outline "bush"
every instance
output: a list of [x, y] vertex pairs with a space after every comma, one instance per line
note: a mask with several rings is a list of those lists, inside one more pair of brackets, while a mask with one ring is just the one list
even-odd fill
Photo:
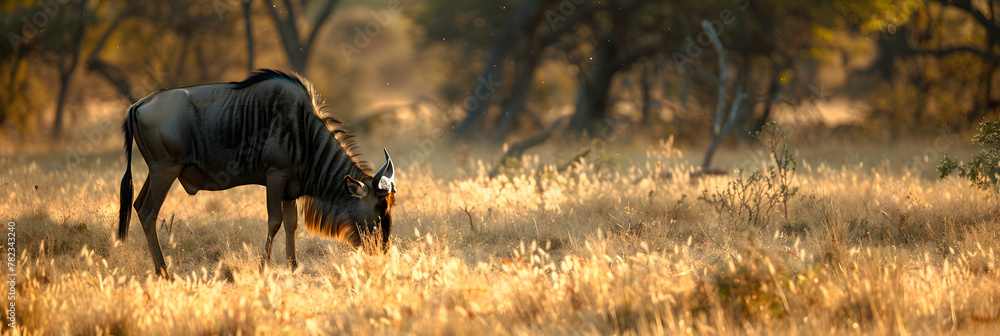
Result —
[[957, 169], [961, 178], [967, 179], [979, 188], [998, 190], [1000, 178], [1000, 121], [982, 121], [979, 125], [977, 134], [972, 138], [973, 143], [979, 144], [983, 147], [981, 152], [973, 156], [970, 162], [966, 164], [954, 161], [946, 152], [938, 169], [940, 173], [939, 179], [943, 179]]
[[786, 218], [788, 214], [788, 202], [798, 191], [798, 187], [790, 187], [797, 165], [795, 159], [788, 149], [788, 135], [776, 122], [770, 122], [754, 135], [770, 158], [771, 163], [765, 171], [756, 170], [746, 177], [741, 173], [722, 190], [717, 190], [712, 194], [706, 189], [698, 199], [708, 204], [723, 218], [728, 218], [734, 224], [746, 223], [754, 227], [762, 227], [769, 223], [771, 214], [780, 206]]

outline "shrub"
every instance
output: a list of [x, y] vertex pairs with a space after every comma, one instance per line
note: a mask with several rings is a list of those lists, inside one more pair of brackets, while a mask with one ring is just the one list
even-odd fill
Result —
[[788, 149], [788, 133], [775, 122], [771, 121], [764, 125], [760, 131], [756, 132], [755, 137], [759, 142], [766, 153], [768, 153], [772, 161], [773, 165], [768, 167], [769, 178], [777, 198], [781, 204], [784, 215], [787, 219], [788, 213], [788, 200], [797, 193], [798, 188], [790, 186], [798, 163]]
[[765, 171], [756, 170], [745, 177], [742, 172], [723, 189], [711, 193], [707, 190], [703, 190], [703, 194], [698, 199], [706, 203], [718, 213], [721, 218], [729, 218], [733, 224], [747, 223], [754, 227], [763, 227], [770, 221], [770, 217], [779, 205], [787, 219], [788, 211], [788, 200], [798, 192], [798, 187], [791, 187], [791, 183], [797, 164], [794, 157], [788, 149], [788, 135], [776, 122], [768, 122], [755, 136], [764, 150], [770, 157], [771, 161]]
[[979, 188], [998, 190], [1000, 178], [1000, 121], [981, 121], [976, 134], [971, 140], [983, 147], [981, 152], [973, 156], [970, 162], [966, 164], [954, 161], [946, 152], [938, 168], [940, 174], [939, 179], [943, 179], [957, 169], [961, 178], [967, 179]]

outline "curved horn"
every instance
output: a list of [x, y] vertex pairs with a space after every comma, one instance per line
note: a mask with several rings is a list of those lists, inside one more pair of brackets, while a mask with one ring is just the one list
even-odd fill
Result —
[[396, 192], [396, 189], [394, 179], [394, 168], [390, 157], [386, 149], [384, 148], [384, 153], [386, 158], [386, 162], [377, 172], [373, 177], [373, 184], [380, 195], [384, 195]]

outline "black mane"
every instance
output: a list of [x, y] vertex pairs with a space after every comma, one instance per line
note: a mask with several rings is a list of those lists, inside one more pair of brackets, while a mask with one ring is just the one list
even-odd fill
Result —
[[298, 84], [304, 88], [308, 87], [303, 83], [304, 79], [297, 74], [293, 73], [291, 74], [277, 70], [262, 68], [255, 71], [243, 81], [237, 82], [230, 82], [233, 89], [242, 89], [263, 81], [270, 79], [280, 79], [289, 81]]
[[312, 84], [305, 78], [294, 72], [287, 72], [265, 68], [260, 68], [255, 71], [245, 79], [239, 82], [229, 82], [234, 90], [243, 89], [258, 83], [271, 79], [285, 80], [297, 84], [305, 90], [313, 104], [313, 113], [318, 116], [340, 144], [343, 149], [356, 163], [362, 170], [371, 172], [373, 168], [370, 163], [360, 158], [363, 155], [358, 151], [358, 147], [355, 136], [347, 127], [347, 124], [338, 118], [327, 113], [325, 104], [316, 92]]

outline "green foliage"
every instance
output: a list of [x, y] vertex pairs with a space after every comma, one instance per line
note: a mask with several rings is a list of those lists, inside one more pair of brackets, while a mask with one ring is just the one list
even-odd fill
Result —
[[833, 2], [838, 12], [845, 14], [852, 23], [858, 24], [863, 32], [875, 32], [886, 28], [891, 25], [903, 25], [911, 21], [913, 17], [919, 15], [924, 7], [924, 2], [917, 0], [841, 0]]
[[505, 157], [503, 162], [497, 166], [497, 170], [498, 170], [500, 174], [508, 176], [508, 178], [513, 178], [524, 173], [523, 164], [519, 157]]
[[960, 167], [959, 162], [953, 160], [949, 157], [947, 153], [945, 153], [941, 161], [941, 163], [937, 168], [940, 174], [939, 179], [943, 179], [952, 173], [956, 169]]
[[727, 218], [734, 224], [746, 223], [754, 227], [761, 227], [770, 222], [770, 217], [780, 205], [786, 218], [788, 211], [788, 202], [797, 192], [799, 188], [790, 186], [798, 163], [788, 148], [788, 134], [775, 122], [769, 122], [755, 135], [763, 149], [770, 155], [771, 162], [765, 171], [755, 170], [746, 177], [741, 173], [724, 188], [711, 193], [707, 190], [703, 190], [703, 194], [698, 199], [708, 204], [723, 218]]
[[973, 156], [969, 163], [963, 164], [952, 159], [946, 153], [937, 169], [940, 173], [939, 179], [943, 179], [957, 169], [961, 178], [967, 179], [976, 186], [984, 190], [991, 188], [995, 191], [1000, 191], [1000, 158], [1000, 121], [983, 121], [979, 123], [978, 132], [972, 139], [973, 143], [979, 144], [983, 147], [981, 152]]

